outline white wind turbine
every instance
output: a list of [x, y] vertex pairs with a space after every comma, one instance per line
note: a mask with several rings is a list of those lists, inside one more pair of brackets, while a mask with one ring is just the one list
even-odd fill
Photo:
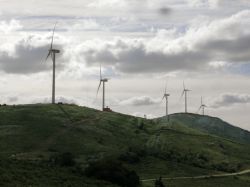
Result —
[[56, 54], [61, 52], [60, 51], [60, 50], [55, 49], [53, 48], [54, 34], [57, 23], [56, 23], [54, 27], [52, 35], [51, 44], [49, 50], [49, 52], [46, 58], [46, 62], [47, 60], [50, 56], [51, 56], [53, 64], [53, 70], [52, 85], [52, 104], [55, 104], [55, 76], [56, 60]]
[[184, 81], [183, 82], [183, 91], [181, 97], [182, 98], [184, 94], [185, 96], [185, 113], [187, 113], [187, 92], [192, 91], [188, 89], [186, 89]]
[[203, 98], [201, 96], [201, 104], [199, 108], [197, 113], [199, 113], [200, 110], [202, 110], [202, 114], [204, 117], [205, 113], [205, 108], [208, 107], [204, 104], [203, 103]]
[[102, 78], [102, 69], [100, 64], [100, 80], [99, 85], [97, 90], [97, 94], [96, 97], [98, 94], [99, 90], [101, 86], [102, 83], [103, 87], [103, 97], [102, 100], [103, 98], [102, 103], [102, 109], [104, 112], [105, 108], [105, 83], [109, 81], [108, 80], [107, 78]]
[[168, 110], [168, 97], [171, 95], [167, 93], [167, 85], [166, 83], [165, 90], [162, 100], [165, 98], [166, 100], [166, 116], [169, 121]]

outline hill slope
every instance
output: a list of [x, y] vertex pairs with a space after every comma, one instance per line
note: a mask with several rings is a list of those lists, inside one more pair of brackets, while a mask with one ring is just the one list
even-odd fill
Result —
[[[152, 178], [162, 176], [166, 177], [193, 176], [213, 173], [230, 172], [236, 171], [250, 167], [250, 148], [240, 143], [230, 141], [224, 138], [221, 138], [184, 125], [182, 121], [178, 126], [176, 117], [176, 128], [171, 127], [163, 120], [148, 120], [116, 113], [112, 113], [102, 112], [84, 107], [72, 105], [41, 105], [25, 105], [0, 107], [0, 170], [5, 172], [8, 177], [4, 176], [0, 176], [0, 185], [7, 186], [15, 181], [15, 185], [34, 185], [45, 184], [48, 186], [86, 186], [90, 187], [99, 186], [112, 186], [112, 184], [97, 180], [86, 178], [82, 172], [92, 162], [109, 158], [122, 162], [128, 169], [136, 171], [141, 179]], [[69, 168], [51, 164], [51, 160], [56, 156], [64, 153], [69, 153], [73, 155], [78, 167], [69, 167]]]
[[[208, 116], [204, 116], [195, 114], [187, 113], [189, 114], [181, 113], [177, 113], [179, 114], [174, 114], [170, 115], [171, 122], [176, 125], [182, 125], [208, 134], [212, 134], [221, 137], [235, 141], [243, 143], [250, 144], [250, 132], [237, 127], [233, 126], [226, 122], [221, 120], [221, 119]], [[162, 118], [161, 122], [166, 122], [165, 118]]]

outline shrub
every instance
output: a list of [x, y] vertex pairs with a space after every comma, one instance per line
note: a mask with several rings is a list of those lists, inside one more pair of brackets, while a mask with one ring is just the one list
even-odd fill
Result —
[[122, 161], [124, 161], [130, 164], [134, 164], [140, 162], [140, 158], [136, 153], [132, 152], [128, 152], [121, 154], [119, 157], [119, 159]]
[[105, 159], [91, 164], [86, 168], [85, 172], [86, 176], [90, 177], [94, 177], [98, 179], [104, 180], [125, 187], [137, 187], [140, 183], [139, 177], [138, 176], [135, 171], [130, 171], [126, 168], [119, 162], [115, 160], [109, 160]]
[[76, 164], [74, 158], [73, 154], [69, 152], [64, 152], [66, 153], [56, 154], [58, 155], [53, 155], [50, 159], [50, 160], [53, 164], [58, 165], [62, 167], [67, 167], [74, 166]]

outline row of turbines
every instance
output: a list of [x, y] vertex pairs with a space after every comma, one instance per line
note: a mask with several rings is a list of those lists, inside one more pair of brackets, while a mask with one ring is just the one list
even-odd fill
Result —
[[[55, 30], [57, 23], [54, 26], [54, 28], [52, 34], [50, 46], [48, 54], [46, 58], [46, 62], [50, 56], [51, 57], [53, 65], [52, 78], [52, 104], [55, 104], [55, 78], [56, 60], [56, 54], [60, 54], [60, 50], [54, 48], [53, 44], [54, 42], [54, 38]], [[102, 85], [102, 110], [105, 111], [112, 111], [107, 107], [105, 107], [105, 83], [107, 83], [109, 79], [103, 77], [102, 74], [102, 67], [100, 64], [100, 78], [96, 96], [96, 98], [98, 94], [101, 87]], [[185, 87], [185, 83], [183, 81], [183, 90], [181, 95], [181, 99], [184, 95], [185, 101], [185, 113], [189, 112], [188, 111], [187, 108], [188, 107], [187, 98], [187, 94], [192, 90], [190, 90]], [[168, 93], [167, 92], [167, 87], [165, 87], [165, 91], [162, 100], [166, 99], [166, 116], [168, 117], [169, 112], [168, 111], [168, 103], [170, 94]], [[206, 114], [205, 113], [205, 108], [207, 107], [204, 103], [203, 105], [203, 100], [201, 96], [201, 104], [199, 108], [197, 114], [201, 109], [202, 111], [202, 115]]]
[[[183, 90], [181, 95], [181, 99], [184, 95], [185, 103], [185, 113], [188, 113], [188, 105], [187, 98], [188, 92], [193, 91], [188, 89], [187, 89], [183, 80]], [[166, 102], [166, 115], [168, 118], [168, 103], [170, 94], [168, 93], [167, 92], [167, 87], [165, 87], [165, 91], [162, 99], [163, 101], [165, 98]], [[201, 112], [199, 111], [202, 110], [202, 115], [205, 115], [205, 109], [207, 106], [203, 103], [203, 99], [201, 96], [201, 105], [200, 105], [198, 110], [197, 113]]]

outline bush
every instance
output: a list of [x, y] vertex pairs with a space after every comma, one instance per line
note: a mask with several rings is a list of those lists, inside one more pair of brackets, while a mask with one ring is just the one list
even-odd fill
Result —
[[62, 167], [67, 167], [74, 166], [76, 164], [74, 158], [73, 154], [69, 152], [64, 152], [66, 153], [56, 154], [58, 155], [53, 155], [50, 159], [50, 160], [53, 164], [58, 165]]
[[140, 158], [136, 153], [132, 152], [128, 152], [121, 154], [119, 157], [119, 159], [122, 161], [124, 161], [130, 164], [134, 164], [140, 162]]
[[86, 176], [90, 177], [94, 177], [98, 179], [104, 180], [119, 185], [123, 187], [137, 187], [140, 183], [139, 177], [138, 176], [135, 171], [130, 171], [126, 168], [119, 162], [115, 160], [109, 160], [106, 159], [90, 164], [90, 166], [86, 168], [85, 172]]

